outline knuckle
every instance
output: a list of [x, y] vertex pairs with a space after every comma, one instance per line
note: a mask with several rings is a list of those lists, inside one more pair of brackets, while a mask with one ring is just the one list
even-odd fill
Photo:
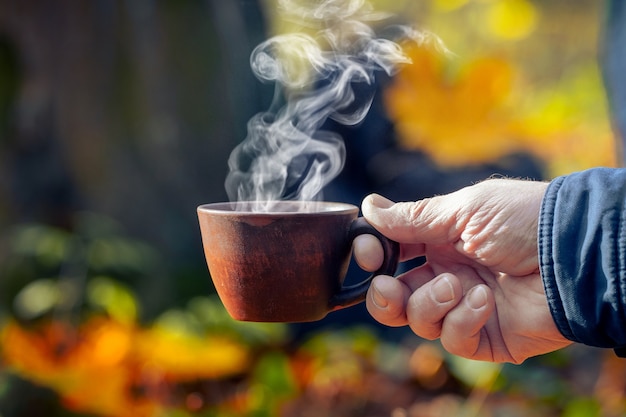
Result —
[[441, 343], [444, 349], [451, 354], [465, 358], [470, 358], [473, 357], [467, 344], [461, 343], [455, 338], [445, 337], [441, 337]]
[[410, 296], [407, 308], [407, 317], [411, 330], [417, 335], [428, 340], [434, 340], [441, 336], [443, 320], [447, 311], [442, 311], [442, 309], [432, 305], [429, 299], [421, 291], [417, 290]]
[[431, 325], [420, 323], [422, 324], [411, 323], [411, 321], [409, 326], [414, 333], [418, 336], [424, 339], [429, 340], [435, 340], [441, 337], [441, 327], [439, 323], [439, 325], [429, 324]]

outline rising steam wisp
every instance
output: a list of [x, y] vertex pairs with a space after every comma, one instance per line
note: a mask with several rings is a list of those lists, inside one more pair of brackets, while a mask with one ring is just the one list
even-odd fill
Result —
[[[230, 172], [226, 180], [226, 189], [232, 202], [253, 201], [258, 203], [252, 209], [256, 211], [272, 210], [269, 202], [281, 200], [296, 200], [311, 201], [321, 198], [322, 188], [341, 172], [345, 159], [345, 148], [341, 137], [332, 132], [319, 130], [323, 123], [329, 118], [346, 125], [358, 124], [366, 116], [373, 99], [373, 93], [357, 100], [353, 88], [356, 83], [373, 84], [375, 71], [382, 71], [391, 76], [399, 64], [410, 62], [399, 45], [391, 40], [377, 37], [374, 30], [365, 22], [382, 19], [389, 16], [374, 11], [364, 0], [342, 0], [308, 1], [281, 0], [278, 4], [289, 17], [304, 26], [314, 29], [314, 35], [299, 33], [276, 36], [255, 47], [250, 59], [252, 71], [260, 80], [276, 83], [276, 95], [271, 109], [256, 115], [249, 121], [247, 138], [234, 149], [229, 159]], [[428, 33], [403, 28], [400, 32], [403, 38], [408, 36], [421, 43], [432, 39]]]

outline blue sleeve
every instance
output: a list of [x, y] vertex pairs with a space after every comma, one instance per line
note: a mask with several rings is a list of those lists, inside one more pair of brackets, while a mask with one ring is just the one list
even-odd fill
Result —
[[544, 197], [540, 213], [538, 241], [540, 270], [551, 312], [558, 328], [564, 336], [570, 340], [592, 346], [623, 349], [626, 345], [626, 169], [597, 168], [554, 179], [550, 184]]

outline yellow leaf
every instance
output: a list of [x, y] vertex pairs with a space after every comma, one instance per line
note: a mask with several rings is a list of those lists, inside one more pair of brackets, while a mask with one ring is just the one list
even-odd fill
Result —
[[486, 17], [487, 19], [487, 27], [490, 33], [499, 38], [510, 40], [517, 40], [522, 39], [531, 34], [537, 25], [538, 13], [534, 5], [526, 0], [501, 0], [493, 3], [488, 9]]

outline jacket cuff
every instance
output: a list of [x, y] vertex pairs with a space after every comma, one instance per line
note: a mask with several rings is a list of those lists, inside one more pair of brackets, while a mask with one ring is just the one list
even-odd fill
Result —
[[620, 348], [626, 345], [626, 169], [596, 168], [554, 179], [548, 187], [541, 206], [538, 235], [539, 265], [549, 306], [557, 328], [567, 339], [588, 345], [609, 348]]
[[553, 240], [554, 216], [558, 191], [564, 181], [564, 177], [560, 177], [553, 180], [549, 185], [543, 198], [540, 213], [538, 232], [539, 266], [549, 307], [553, 318], [558, 329], [565, 338], [572, 341], [577, 341], [569, 325], [565, 312], [554, 270], [553, 248]]

